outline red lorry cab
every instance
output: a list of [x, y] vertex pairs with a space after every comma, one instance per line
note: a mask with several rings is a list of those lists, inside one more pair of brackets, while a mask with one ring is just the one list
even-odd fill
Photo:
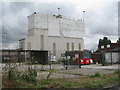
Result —
[[82, 58], [81, 60], [81, 64], [90, 64], [90, 58]]

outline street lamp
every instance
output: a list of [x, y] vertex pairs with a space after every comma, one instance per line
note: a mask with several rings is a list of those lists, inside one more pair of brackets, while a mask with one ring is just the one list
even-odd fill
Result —
[[83, 11], [83, 22], [84, 20], [84, 15], [85, 11]]
[[58, 15], [52, 15], [59, 19], [59, 32], [60, 30], [60, 18], [62, 18], [62, 15], [60, 15], [60, 8], [58, 8]]

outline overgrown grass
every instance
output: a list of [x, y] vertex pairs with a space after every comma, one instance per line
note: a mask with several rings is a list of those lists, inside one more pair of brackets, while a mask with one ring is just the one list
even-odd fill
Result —
[[19, 79], [19, 80], [10, 81], [8, 80], [3, 80], [2, 83], [2, 87], [5, 88], [29, 88], [27, 87], [32, 88], [33, 87], [32, 84], [31, 84], [28, 82], [24, 80]]
[[75, 84], [69, 83], [65, 83], [64, 86], [67, 87], [71, 87]]
[[22, 88], [34, 88], [32, 87], [37, 88], [102, 88], [102, 87], [116, 83], [118, 83], [119, 79], [118, 78], [118, 74], [114, 73], [110, 74], [102, 75], [99, 73], [95, 73], [94, 76], [94, 78], [92, 78], [89, 76], [81, 78], [73, 79], [59, 79], [61, 78], [53, 79], [44, 79], [39, 81], [33, 82], [29, 82], [25, 80], [15, 80], [11, 82], [6, 81], [4, 76], [3, 80], [4, 78], [3, 82], [3, 86], [5, 87], [9, 87]]
[[45, 79], [41, 80], [42, 81], [32, 83], [32, 85], [36, 88], [46, 88], [49, 83], [50, 85], [51, 80]]
[[117, 74], [106, 74], [108, 75], [103, 75], [99, 77], [90, 78], [90, 77], [81, 78], [75, 79], [58, 79], [60, 78], [56, 79], [49, 79], [45, 81], [44, 82], [45, 83], [40, 83], [42, 82], [44, 81], [37, 82], [41, 84], [42, 87], [47, 88], [101, 88], [105, 86], [110, 85], [114, 83], [118, 83], [118, 79]]
[[100, 77], [96, 77], [92, 78], [88, 77], [75, 79], [52, 79], [50, 83], [48, 84], [47, 85], [48, 88], [54, 87], [55, 88], [64, 88], [62, 87], [67, 88], [100, 88], [105, 86], [110, 85], [114, 83], [118, 83], [118, 78], [116, 74], [106, 74], [108, 75], [103, 75]]

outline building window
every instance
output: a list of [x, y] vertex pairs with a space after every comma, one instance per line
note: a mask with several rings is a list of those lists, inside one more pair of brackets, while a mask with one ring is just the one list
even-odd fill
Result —
[[105, 46], [101, 46], [101, 49], [105, 48], [103, 47]]
[[81, 46], [80, 42], [78, 46], [79, 50], [81, 50]]
[[31, 43], [29, 42], [28, 41], [27, 46], [28, 50], [31, 50]]
[[110, 48], [110, 45], [107, 45], [107, 48]]
[[74, 43], [72, 43], [72, 50], [74, 50]]
[[41, 40], [40, 38], [41, 42], [41, 50], [44, 50], [44, 35], [41, 35]]
[[67, 41], [66, 48], [68, 52], [69, 50], [69, 43]]
[[53, 43], [53, 55], [56, 56], [56, 43]]

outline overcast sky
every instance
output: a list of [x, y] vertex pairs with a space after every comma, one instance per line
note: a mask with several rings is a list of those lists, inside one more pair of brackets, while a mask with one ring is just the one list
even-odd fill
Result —
[[16, 0], [20, 2], [15, 2], [15, 0], [13, 0], [10, 2], [7, 1], [11, 1], [9, 0], [6, 1], [8, 2], [2, 2], [1, 4], [2, 4], [2, 17], [0, 17], [0, 21], [1, 21], [2, 18], [2, 23], [0, 22], [0, 27], [2, 27], [2, 31], [1, 32], [3, 37], [2, 40], [3, 44], [3, 48], [18, 48], [18, 43], [19, 39], [25, 38], [27, 35], [27, 30], [28, 32], [27, 25], [27, 16], [28, 16], [34, 12], [48, 14], [52, 15], [58, 13], [57, 9], [58, 7], [61, 8], [60, 13], [65, 16], [69, 17], [78, 18], [83, 18], [83, 13], [81, 12], [85, 11], [84, 17], [86, 25], [86, 35], [84, 38], [84, 48], [87, 49], [92, 50], [96, 50], [97, 48], [98, 43], [99, 39], [105, 37], [105, 36], [109, 38], [113, 43], [117, 41], [118, 37], [118, 1], [120, 0], [68, 0], [70, 1], [66, 0], [42, 0], [38, 2], [37, 0], [33, 0], [25, 2], [26, 0], [23, 2]]

